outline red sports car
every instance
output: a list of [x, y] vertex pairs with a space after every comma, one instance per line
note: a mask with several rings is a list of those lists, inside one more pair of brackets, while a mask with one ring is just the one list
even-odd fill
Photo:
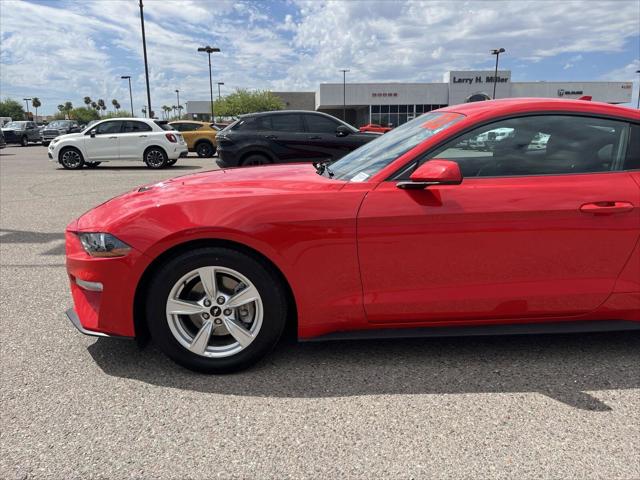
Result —
[[[359, 148], [333, 164], [292, 164], [205, 172], [145, 186], [108, 201], [73, 221], [66, 230], [67, 265], [75, 307], [67, 314], [78, 329], [90, 335], [150, 338], [170, 357], [183, 366], [202, 372], [228, 372], [252, 365], [275, 345], [288, 321], [296, 323], [299, 340], [353, 338], [640, 329], [640, 112], [629, 108], [575, 100], [513, 99], [464, 104], [432, 111]], [[498, 140], [480, 149], [476, 140], [493, 133]]]
[[369, 132], [386, 133], [392, 130], [392, 128], [370, 123], [359, 128], [359, 131], [364, 132]]

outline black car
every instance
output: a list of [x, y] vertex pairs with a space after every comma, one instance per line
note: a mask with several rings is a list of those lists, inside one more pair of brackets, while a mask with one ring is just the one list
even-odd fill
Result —
[[279, 111], [275, 112], [265, 112], [245, 115], [218, 133], [216, 139], [217, 143], [218, 163], [221, 167], [229, 167], [291, 162], [311, 162], [334, 161], [379, 136], [377, 133], [362, 132], [332, 116], [320, 112], [306, 111]]
[[12, 121], [1, 128], [7, 144], [19, 144], [23, 146], [27, 146], [29, 142], [41, 142], [41, 137], [40, 132], [35, 122], [29, 121]]
[[80, 126], [77, 121], [73, 120], [56, 120], [48, 124], [42, 131], [42, 139], [45, 146], [49, 144], [52, 140], [58, 136], [71, 133], [77, 133], [81, 131]]
[[0, 149], [2, 149], [6, 147], [6, 143], [4, 135], [0, 129]]

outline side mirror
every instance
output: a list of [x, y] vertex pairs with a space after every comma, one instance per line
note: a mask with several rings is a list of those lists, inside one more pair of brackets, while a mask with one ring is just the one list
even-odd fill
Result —
[[93, 137], [91, 138], [95, 137], [96, 133], [96, 129], [91, 129], [89, 133], [90, 133], [90, 137]]
[[398, 182], [397, 187], [403, 189], [424, 189], [428, 186], [433, 185], [456, 185], [461, 183], [463, 179], [461, 172], [457, 163], [453, 161], [440, 159], [429, 161], [419, 166], [410, 176], [410, 181]]
[[343, 137], [349, 135], [351, 132], [351, 130], [347, 127], [343, 125], [339, 125], [336, 129], [336, 136], [341, 137]]

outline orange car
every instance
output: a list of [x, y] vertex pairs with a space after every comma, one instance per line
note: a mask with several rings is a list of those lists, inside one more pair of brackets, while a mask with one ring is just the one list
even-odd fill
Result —
[[199, 157], [212, 157], [216, 151], [216, 135], [218, 130], [210, 123], [187, 120], [181, 120], [168, 123], [174, 128], [181, 133], [187, 143], [188, 148], [190, 152], [196, 152]]

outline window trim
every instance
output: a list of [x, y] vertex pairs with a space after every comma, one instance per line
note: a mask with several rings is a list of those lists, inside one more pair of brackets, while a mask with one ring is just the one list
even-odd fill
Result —
[[[336, 133], [338, 127], [342, 125], [340, 122], [333, 119], [324, 115], [318, 115], [311, 112], [301, 114], [303, 118], [303, 133], [323, 134], [327, 134], [327, 135]], [[319, 132], [311, 130], [307, 121], [309, 117], [321, 118], [336, 125], [332, 132]]]
[[[403, 175], [416, 168], [419, 161], [427, 156], [432, 154], [445, 144], [450, 142], [463, 136], [477, 128], [494, 123], [499, 121], [536, 116], [573, 116], [580, 117], [595, 118], [625, 122], [627, 124], [625, 141], [627, 142], [627, 150], [628, 146], [630, 124], [640, 125], [640, 121], [623, 116], [586, 112], [564, 111], [546, 110], [544, 111], [536, 111], [498, 116], [472, 125], [443, 140], [420, 155], [409, 160], [384, 179], [383, 182], [391, 181], [396, 182], [403, 179]], [[619, 169], [602, 172], [560, 173], [525, 175], [469, 177], [475, 179], [515, 178], [577, 175], [587, 175], [625, 172], [630, 170]]]

